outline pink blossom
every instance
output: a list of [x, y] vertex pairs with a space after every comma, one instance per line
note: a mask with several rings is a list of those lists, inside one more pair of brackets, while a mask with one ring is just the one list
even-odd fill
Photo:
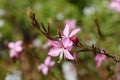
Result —
[[96, 64], [97, 69], [98, 68], [98, 66], [99, 68], [102, 63], [102, 61], [106, 59], [106, 56], [102, 54], [97, 54], [95, 58]]
[[109, 8], [114, 9], [119, 12], [120, 12], [120, 0], [111, 0], [113, 1], [109, 4]]
[[40, 64], [38, 67], [38, 69], [42, 71], [43, 75], [47, 75], [48, 71], [50, 67], [54, 66], [55, 62], [53, 61], [51, 61], [51, 57], [49, 56], [45, 59], [44, 63]]
[[18, 40], [20, 41], [13, 42], [9, 42], [8, 45], [9, 49], [10, 47], [10, 51], [9, 54], [10, 52], [10, 57], [13, 58], [14, 57], [18, 58], [19, 57], [19, 53], [23, 50], [22, 45], [22, 41]]
[[68, 37], [69, 38], [75, 36], [80, 30], [80, 28], [76, 28], [70, 32], [70, 26], [67, 24], [66, 24], [64, 29], [63, 32], [64, 37]]
[[65, 24], [68, 24], [70, 27], [72, 29], [76, 27], [76, 20], [74, 19], [69, 19], [65, 21]]
[[61, 60], [63, 56], [65, 59], [65, 57], [70, 60], [74, 60], [74, 58], [70, 53], [70, 52], [72, 48], [73, 44], [69, 39], [70, 38], [65, 38], [60, 41], [56, 41], [50, 40], [51, 45], [53, 46], [50, 50], [48, 54], [51, 56], [56, 56], [60, 55], [60, 58], [59, 63]]

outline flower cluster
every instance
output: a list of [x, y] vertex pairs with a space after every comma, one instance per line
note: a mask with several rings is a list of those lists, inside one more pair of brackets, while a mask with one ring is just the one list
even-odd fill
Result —
[[22, 45], [22, 41], [20, 40], [15, 42], [10, 42], [9, 41], [8, 46], [10, 49], [9, 54], [12, 59], [14, 57], [17, 58], [19, 57], [19, 53], [23, 50]]
[[[78, 33], [80, 30], [80, 28], [75, 28], [76, 26], [76, 22], [73, 20], [67, 20], [69, 21], [65, 22], [66, 24], [64, 29], [62, 33], [59, 33], [59, 37], [56, 41], [56, 38], [54, 41], [54, 38], [50, 37], [50, 34], [48, 35], [45, 36], [47, 36], [49, 40], [43, 47], [46, 48], [49, 46], [51, 46], [51, 48], [49, 52], [48, 53], [49, 56], [45, 59], [44, 63], [40, 64], [38, 67], [38, 69], [42, 71], [43, 75], [47, 75], [48, 71], [48, 69], [54, 65], [56, 63], [53, 61], [51, 61], [51, 57], [50, 56], [54, 57], [59, 56], [59, 59], [58, 64], [62, 59], [63, 57], [70, 60], [74, 60], [76, 58], [74, 57], [73, 57], [70, 51], [73, 49], [73, 44], [77, 44], [78, 42], [78, 40], [76, 36], [75, 37], [76, 33]], [[45, 31], [46, 34], [47, 34], [46, 29], [43, 27]], [[73, 29], [74, 28], [76, 29]]]
[[70, 39], [74, 36], [75, 36], [76, 33], [80, 31], [80, 28], [77, 28], [70, 32], [70, 27], [67, 23], [63, 31], [63, 37], [58, 40], [59, 41], [49, 40], [49, 41], [52, 46], [52, 48], [50, 50], [48, 54], [51, 56], [58, 56], [59, 54], [60, 58], [59, 60], [60, 62], [63, 57], [69, 59], [70, 60], [74, 60], [74, 58], [71, 54], [70, 51], [72, 50], [74, 42]]
[[42, 71], [43, 75], [47, 75], [48, 71], [50, 67], [54, 66], [55, 62], [53, 61], [51, 61], [51, 57], [49, 55], [48, 58], [47, 56], [44, 62], [45, 63], [40, 64], [38, 67], [38, 69]]

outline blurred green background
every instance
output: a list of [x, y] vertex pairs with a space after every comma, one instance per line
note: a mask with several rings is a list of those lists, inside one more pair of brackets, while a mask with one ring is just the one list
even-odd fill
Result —
[[[37, 70], [37, 65], [43, 62], [48, 53], [49, 49], [44, 49], [43, 46], [48, 40], [36, 29], [30, 24], [29, 17], [26, 12], [31, 7], [36, 15], [38, 21], [44, 23], [44, 25], [48, 25], [46, 24], [50, 22], [51, 30], [55, 35], [57, 28], [61, 27], [63, 28], [65, 24], [64, 25], [65, 20], [70, 19], [75, 19], [77, 22], [77, 26], [81, 27], [81, 32], [77, 35], [78, 37], [81, 41], [82, 42], [87, 45], [96, 44], [94, 45], [100, 48], [103, 48], [113, 55], [118, 56], [120, 56], [119, 51], [120, 53], [120, 13], [115, 11], [116, 10], [109, 9], [109, 4], [111, 0], [59, 0], [0, 0], [0, 80], [4, 80], [7, 75], [7, 74], [11, 74], [15, 72], [14, 71], [18, 70], [21, 72], [22, 80], [64, 80], [62, 69], [62, 63], [64, 63], [64, 61], [59, 64], [56, 63], [56, 64], [51, 70], [46, 77], [41, 72]], [[80, 63], [77, 63], [73, 61], [72, 62], [75, 66], [76, 67], [78, 76], [78, 80], [108, 80], [108, 79], [112, 80], [116, 80], [117, 70], [116, 72], [117, 63], [109, 59], [105, 61], [99, 69], [96, 69], [94, 58], [94, 56], [90, 54], [84, 53], [86, 54], [80, 53], [82, 54], [79, 54]], [[16, 41], [19, 40], [23, 40], [24, 52], [23, 52], [18, 60], [11, 59], [9, 56], [9, 50], [6, 46], [7, 41], [8, 42]], [[94, 17], [97, 17], [103, 36], [103, 39], [100, 39], [97, 30], [94, 20]], [[38, 46], [34, 46], [33, 42], [37, 42]], [[57, 62], [58, 58], [52, 58]]]

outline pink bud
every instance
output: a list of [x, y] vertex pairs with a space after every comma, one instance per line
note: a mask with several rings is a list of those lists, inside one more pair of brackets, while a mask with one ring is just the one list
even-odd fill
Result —
[[77, 37], [76, 36], [72, 36], [70, 39], [72, 42], [73, 40], [73, 43], [77, 45], [79, 41]]

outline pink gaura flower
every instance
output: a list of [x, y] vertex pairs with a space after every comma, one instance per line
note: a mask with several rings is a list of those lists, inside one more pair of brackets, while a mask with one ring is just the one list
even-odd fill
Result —
[[76, 20], [74, 19], [67, 19], [66, 21], [65, 19], [65, 24], [69, 25], [71, 29], [75, 28], [76, 26]]
[[97, 54], [95, 58], [96, 64], [97, 69], [98, 68], [98, 66], [99, 68], [102, 63], [102, 61], [106, 59], [106, 56], [102, 54]]
[[64, 37], [66, 37], [70, 38], [76, 35], [80, 30], [80, 28], [76, 28], [70, 32], [70, 26], [67, 24], [66, 24], [64, 29], [63, 32]]
[[120, 0], [112, 0], [110, 4], [109, 3], [109, 8], [114, 9], [119, 12], [120, 12]]
[[19, 41], [14, 42], [10, 42], [9, 41], [8, 46], [10, 49], [9, 54], [10, 52], [10, 57], [13, 58], [13, 57], [18, 58], [19, 57], [19, 53], [23, 50], [22, 45], [22, 41], [19, 40]]
[[51, 56], [58, 56], [59, 55], [60, 56], [59, 63], [63, 57], [69, 59], [70, 60], [74, 60], [74, 58], [70, 53], [70, 52], [72, 48], [73, 44], [69, 39], [70, 38], [65, 38], [59, 41], [56, 41], [50, 40], [51, 45], [53, 46], [50, 50], [48, 54]]
[[40, 64], [38, 67], [38, 69], [42, 71], [43, 75], [47, 75], [48, 71], [50, 67], [54, 66], [55, 62], [53, 61], [51, 61], [51, 57], [49, 56], [45, 59], [44, 63]]

